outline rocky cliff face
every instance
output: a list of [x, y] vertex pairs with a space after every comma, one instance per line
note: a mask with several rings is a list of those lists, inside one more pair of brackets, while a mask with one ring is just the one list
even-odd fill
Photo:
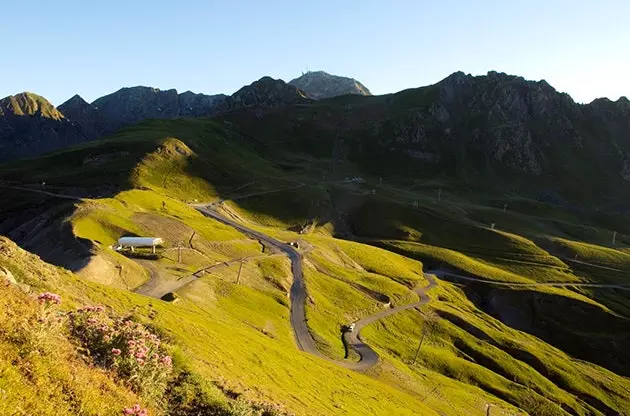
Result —
[[332, 75], [322, 71], [310, 71], [297, 78], [292, 80], [288, 83], [294, 86], [305, 92], [308, 97], [316, 100], [351, 94], [360, 95], [371, 95], [370, 91], [362, 84], [354, 79], [350, 78]]
[[30, 156], [63, 148], [86, 140], [82, 130], [70, 121], [48, 101], [42, 97], [31, 93], [26, 92], [0, 99], [0, 162], [22, 157]]
[[[402, 92], [388, 98], [390, 113], [373, 124], [372, 133], [385, 146], [391, 146], [424, 155], [431, 160], [439, 160], [455, 169], [465, 167], [478, 171], [499, 170], [504, 169], [536, 175], [547, 174], [573, 173], [598, 165], [615, 166], [619, 173], [623, 171], [622, 160], [630, 160], [630, 119], [628, 115], [628, 100], [624, 98], [616, 103], [599, 100], [587, 105], [576, 104], [567, 94], [559, 93], [544, 81], [535, 82], [493, 71], [484, 76], [475, 77], [459, 72], [432, 86]], [[625, 175], [630, 178], [630, 163], [626, 163]]]

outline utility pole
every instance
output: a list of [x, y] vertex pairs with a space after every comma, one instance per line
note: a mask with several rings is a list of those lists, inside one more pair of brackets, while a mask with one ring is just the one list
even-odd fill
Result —
[[503, 208], [503, 212], [506, 212], [507, 206], [507, 204], [504, 204]]
[[244, 261], [242, 259], [240, 262], [237, 278], [236, 283], [238, 285], [240, 281], [240, 278], [243, 265]]
[[615, 231], [613, 233], [612, 242], [613, 246], [615, 244], [617, 232]]
[[379, 177], [379, 185], [382, 186], [382, 177]]
[[486, 404], [486, 416], [490, 416], [490, 409], [491, 409], [493, 405], [491, 404]]
[[415, 354], [412, 364], [413, 365], [415, 364], [420, 351], [421, 347], [426, 335], [427, 330], [427, 326], [426, 323], [424, 323], [422, 331], [421, 336], [418, 347]]

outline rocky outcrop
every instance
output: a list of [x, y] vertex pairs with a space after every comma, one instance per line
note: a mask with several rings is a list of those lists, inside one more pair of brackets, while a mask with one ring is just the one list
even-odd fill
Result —
[[294, 86], [305, 92], [308, 97], [317, 100], [339, 96], [352, 94], [357, 95], [371, 95], [370, 91], [362, 84], [358, 81], [352, 78], [343, 77], [329, 74], [323, 71], [310, 71], [297, 78], [292, 80], [288, 83]]

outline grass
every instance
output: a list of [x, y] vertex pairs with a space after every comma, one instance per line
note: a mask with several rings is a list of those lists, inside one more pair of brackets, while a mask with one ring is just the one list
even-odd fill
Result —
[[[587, 414], [608, 413], [610, 408], [625, 409], [628, 405], [626, 393], [629, 385], [626, 379], [587, 362], [574, 360], [558, 349], [554, 348], [537, 338], [512, 329], [479, 310], [457, 289], [448, 284], [443, 283], [435, 294], [439, 300], [430, 304], [442, 318], [423, 346], [419, 359], [420, 365], [410, 366], [413, 371], [422, 371], [426, 368], [467, 384], [472, 384], [534, 414]], [[364, 336], [381, 351], [408, 362], [413, 357], [424, 322], [421, 315], [413, 310], [387, 318], [364, 331]], [[602, 391], [603, 385], [607, 385], [607, 392]]]
[[304, 275], [308, 290], [309, 298], [306, 309], [306, 317], [309, 326], [320, 349], [327, 354], [336, 358], [344, 358], [345, 350], [341, 340], [342, 328], [362, 316], [378, 310], [380, 306], [378, 302], [334, 278], [310, 268], [304, 268]]

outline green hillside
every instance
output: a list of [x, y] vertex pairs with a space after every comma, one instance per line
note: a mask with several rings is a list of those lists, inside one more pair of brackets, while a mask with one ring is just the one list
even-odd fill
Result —
[[[12, 286], [7, 306], [35, 313], [32, 295], [50, 290], [63, 296], [60, 312], [102, 303], [114, 316], [129, 316], [162, 337], [174, 359], [165, 400], [135, 391], [110, 368], [97, 372], [80, 358], [80, 348], [63, 327], [57, 340], [71, 359], [54, 381], [76, 393], [58, 397], [58, 406], [74, 410], [96, 393], [84, 385], [105, 385], [101, 406], [143, 404], [151, 414], [326, 415], [483, 415], [490, 404], [492, 414], [569, 415], [626, 414], [630, 409], [627, 353], [630, 330], [629, 291], [607, 287], [539, 285], [543, 283], [625, 285], [628, 250], [623, 216], [572, 210], [563, 205], [534, 201], [526, 186], [522, 195], [502, 192], [500, 187], [482, 188], [453, 178], [385, 176], [369, 165], [375, 160], [337, 157], [326, 128], [274, 123], [275, 114], [258, 121], [247, 111], [216, 119], [155, 120], [122, 130], [113, 136], [42, 157], [0, 166], [2, 193], [0, 232], [46, 261], [69, 270], [51, 266], [2, 239], [0, 264], [30, 288], [28, 296]], [[297, 242], [306, 285], [305, 310], [308, 328], [325, 359], [298, 350], [290, 320], [291, 263], [283, 253], [263, 241], [198, 212], [190, 203], [211, 203], [219, 215], [284, 242]], [[381, 357], [377, 365], [362, 373], [340, 365], [360, 358], [343, 343], [342, 330], [350, 323], [378, 312], [419, 301], [416, 289], [428, 283], [424, 273], [434, 271], [439, 285], [428, 293], [432, 302], [390, 316], [366, 327], [360, 335]], [[5, 376], [28, 378], [29, 363], [14, 358], [0, 376], [0, 386], [14, 404], [28, 395]], [[120, 236], [156, 236], [166, 240], [155, 255], [144, 249], [132, 254], [111, 249]], [[295, 108], [291, 112], [344, 112], [337, 102], [356, 98], [344, 97]], [[0, 354], [24, 342], [0, 330]], [[28, 394], [56, 395], [35, 377]], [[419, 105], [417, 94], [394, 99], [401, 109]], [[20, 326], [16, 314], [3, 318], [0, 328]], [[38, 378], [58, 358], [42, 356]], [[380, 111], [379, 97], [368, 97], [367, 111]], [[457, 280], [457, 274], [505, 285]], [[55, 414], [52, 407], [37, 409], [40, 414]], [[426, 336], [414, 361], [421, 334]], [[618, 231], [614, 246], [607, 237]], [[82, 414], [99, 414], [86, 406]]]

